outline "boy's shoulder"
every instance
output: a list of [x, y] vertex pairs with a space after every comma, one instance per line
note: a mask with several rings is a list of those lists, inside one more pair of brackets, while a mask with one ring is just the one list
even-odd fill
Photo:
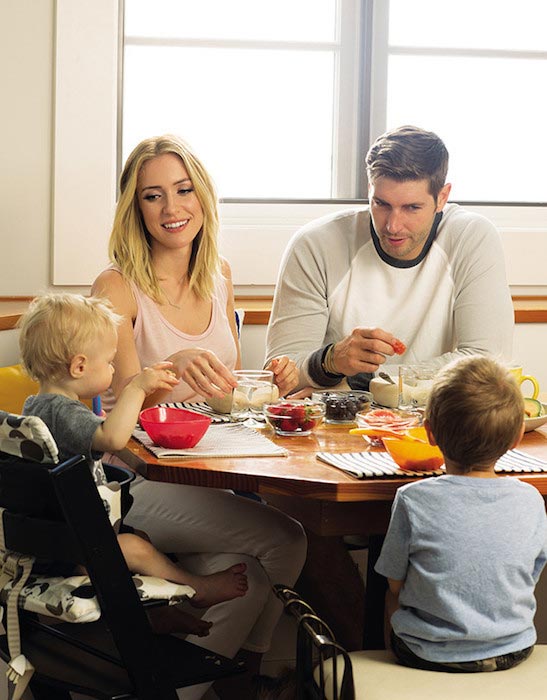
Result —
[[502, 476], [494, 478], [476, 478], [463, 475], [444, 474], [441, 476], [429, 478], [408, 484], [398, 489], [398, 495], [402, 498], [412, 500], [433, 497], [441, 499], [445, 493], [448, 497], [454, 494], [473, 493], [483, 496], [487, 493], [491, 496], [514, 496], [543, 502], [543, 498], [536, 488], [532, 485], [510, 476]]
[[72, 399], [60, 394], [48, 393], [35, 395], [28, 397], [24, 404], [22, 414], [28, 416], [35, 415], [43, 419], [50, 427], [51, 430], [54, 426], [56, 430], [68, 424], [73, 425], [80, 425], [89, 420], [89, 417], [95, 415], [82, 403], [76, 399]]
[[46, 393], [28, 396], [24, 404], [23, 413], [27, 415], [31, 415], [33, 410], [39, 410], [45, 408], [50, 410], [65, 407], [72, 407], [79, 404], [80, 402], [60, 394], [52, 393]]
[[397, 491], [397, 496], [412, 496], [430, 492], [445, 488], [446, 484], [446, 474], [441, 476], [434, 476], [409, 483], [399, 488]]

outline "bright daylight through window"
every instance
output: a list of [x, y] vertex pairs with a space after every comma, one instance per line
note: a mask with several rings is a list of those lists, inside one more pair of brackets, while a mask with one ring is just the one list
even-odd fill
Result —
[[221, 197], [240, 199], [347, 199], [367, 197], [362, 168], [363, 154], [371, 140], [388, 128], [409, 122], [436, 131], [445, 141], [451, 155], [449, 178], [454, 182], [453, 200], [481, 202], [546, 202], [547, 178], [543, 163], [547, 148], [547, 38], [547, 2], [538, 0], [464, 0], [441, 4], [436, 0], [278, 0], [274, 3], [261, 0], [199, 0], [155, 0], [153, 7], [146, 0], [125, 0], [123, 94], [123, 159], [142, 137], [172, 131], [189, 141], [213, 173]]

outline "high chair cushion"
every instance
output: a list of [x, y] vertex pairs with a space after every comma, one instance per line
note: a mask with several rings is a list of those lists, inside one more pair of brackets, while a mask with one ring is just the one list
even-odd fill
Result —
[[[355, 697], [359, 700], [429, 700], [461, 700], [467, 698], [485, 700], [533, 700], [544, 696], [547, 676], [547, 645], [536, 645], [530, 657], [516, 667], [505, 671], [470, 673], [449, 673], [419, 670], [399, 665], [391, 651], [362, 651], [350, 653], [353, 669], [355, 688]], [[327, 675], [330, 675], [330, 666], [326, 665]], [[327, 694], [329, 700], [332, 696]]]
[[39, 463], [58, 463], [58, 451], [57, 446], [48, 428], [40, 418], [35, 416], [21, 416], [0, 410], [0, 451], [12, 456], [24, 458]]
[[[31, 575], [20, 594], [18, 603], [20, 608], [32, 612], [56, 618], [67, 622], [78, 623], [85, 623], [99, 620], [101, 613], [100, 608], [88, 576], [56, 577], [48, 577]], [[176, 584], [156, 577], [133, 575], [133, 580], [141, 600], [168, 600], [171, 606], [193, 597], [196, 591], [189, 586]], [[12, 580], [0, 592], [0, 601], [5, 602], [12, 587]]]

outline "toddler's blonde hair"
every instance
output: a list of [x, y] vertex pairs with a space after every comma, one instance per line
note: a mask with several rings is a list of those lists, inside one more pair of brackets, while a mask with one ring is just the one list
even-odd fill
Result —
[[39, 382], [58, 379], [67, 372], [71, 359], [77, 354], [85, 351], [95, 338], [110, 329], [115, 330], [123, 318], [115, 313], [109, 300], [66, 293], [49, 293], [34, 299], [19, 323], [20, 330], [19, 343], [22, 364], [30, 376]]

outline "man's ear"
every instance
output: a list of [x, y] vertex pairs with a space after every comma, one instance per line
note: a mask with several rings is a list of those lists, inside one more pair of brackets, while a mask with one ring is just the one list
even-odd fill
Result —
[[424, 426], [429, 442], [432, 446], [437, 446], [437, 444], [434, 436], [431, 430], [430, 424], [427, 418], [424, 422]]
[[451, 183], [446, 183], [442, 188], [438, 195], [437, 200], [436, 212], [442, 211], [448, 200], [449, 195], [451, 190]]
[[69, 367], [69, 372], [72, 378], [76, 379], [81, 377], [86, 369], [87, 361], [87, 357], [83, 354], [78, 354], [71, 359]]

